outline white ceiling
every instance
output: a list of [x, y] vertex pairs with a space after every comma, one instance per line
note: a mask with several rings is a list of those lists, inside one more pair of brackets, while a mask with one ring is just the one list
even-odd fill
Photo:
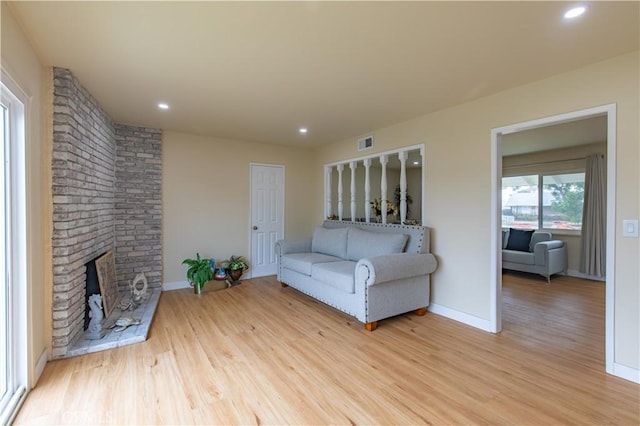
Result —
[[[561, 19], [570, 2], [51, 2], [11, 2], [12, 8], [44, 64], [70, 68], [116, 122], [251, 141], [310, 146], [360, 136], [376, 129], [631, 51], [639, 49], [639, 2], [590, 2], [588, 14], [570, 22]], [[156, 103], [166, 101], [172, 107], [167, 111], [157, 110]], [[308, 126], [309, 134], [299, 135], [298, 126]]]

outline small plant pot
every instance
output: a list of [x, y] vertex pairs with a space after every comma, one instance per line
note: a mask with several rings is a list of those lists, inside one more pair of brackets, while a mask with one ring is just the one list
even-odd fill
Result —
[[215, 271], [214, 276], [214, 280], [223, 281], [224, 281], [227, 275], [225, 270], [222, 268], [217, 268]]
[[194, 284], [193, 286], [194, 290], [194, 294], [199, 295], [201, 295], [203, 290], [198, 284]]
[[239, 280], [241, 277], [244, 271], [242, 269], [239, 269], [235, 270], [228, 270], [228, 275], [231, 281], [231, 282], [235, 282]]

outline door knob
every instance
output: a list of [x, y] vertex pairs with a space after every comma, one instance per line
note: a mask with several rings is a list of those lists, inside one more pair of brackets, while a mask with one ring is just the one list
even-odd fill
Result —
[[258, 230], [258, 227], [254, 225], [252, 228], [254, 230]]

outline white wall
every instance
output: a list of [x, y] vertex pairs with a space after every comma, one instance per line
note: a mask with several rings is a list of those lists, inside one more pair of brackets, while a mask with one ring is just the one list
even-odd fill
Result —
[[52, 286], [50, 253], [51, 247], [50, 228], [51, 224], [50, 159], [50, 140], [47, 135], [47, 127], [45, 123], [51, 110], [49, 92], [50, 73], [42, 67], [26, 37], [25, 37], [6, 2], [1, 2], [1, 50], [2, 67], [29, 98], [26, 108], [26, 118], [27, 206], [27, 263], [29, 334], [28, 370], [30, 385], [34, 387], [46, 359], [46, 350], [49, 345], [51, 331], [51, 290]]
[[285, 237], [300, 237], [310, 235], [315, 225], [311, 220], [314, 194], [312, 176], [307, 170], [311, 161], [312, 150], [200, 136], [184, 133], [165, 131], [163, 135], [163, 283], [172, 283], [186, 281], [185, 275], [186, 269], [181, 263], [183, 259], [195, 256], [196, 252], [207, 258], [225, 259], [232, 255], [243, 255], [251, 262], [249, 242], [250, 228], [250, 163], [280, 164], [285, 166]]
[[[425, 143], [425, 161], [426, 225], [432, 227], [432, 251], [438, 256], [439, 268], [433, 275], [432, 302], [437, 305], [458, 313], [479, 324], [488, 323], [490, 316], [491, 262], [490, 225], [494, 219], [491, 215], [491, 129], [535, 119], [612, 103], [617, 103], [617, 196], [614, 201], [616, 209], [616, 242], [615, 353], [614, 362], [636, 370], [640, 369], [640, 330], [639, 239], [621, 236], [622, 219], [639, 218], [640, 199], [638, 106], [639, 78], [638, 51], [573, 71], [430, 114], [386, 128], [368, 131], [376, 140], [376, 150], [385, 151], [415, 144]], [[317, 150], [316, 169], [317, 188], [322, 188], [322, 165], [355, 157], [354, 141], [356, 137], [324, 146]], [[316, 211], [322, 213], [319, 194]]]

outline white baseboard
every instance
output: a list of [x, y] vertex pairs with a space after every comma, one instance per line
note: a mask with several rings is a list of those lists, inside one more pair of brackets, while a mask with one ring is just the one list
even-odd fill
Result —
[[605, 277], [599, 277], [590, 275], [574, 270], [568, 269], [565, 275], [569, 276], [579, 278], [596, 281], [603, 282], [605, 281]]
[[31, 388], [34, 388], [39, 380], [48, 361], [48, 357], [47, 350], [45, 349], [39, 358], [36, 364], [33, 379], [33, 383], [31, 383]]
[[191, 288], [191, 287], [188, 281], [177, 281], [179, 282], [175, 282], [165, 283], [163, 284], [162, 289], [164, 291], [179, 290], [177, 289]]
[[640, 384], [640, 370], [620, 364], [614, 362], [613, 367], [613, 371], [610, 372], [611, 374], [629, 381]]
[[[429, 305], [428, 310], [433, 313], [449, 318], [484, 331], [491, 332], [490, 322], [481, 318], [442, 306], [433, 303]], [[608, 372], [613, 375], [632, 382], [640, 384], [640, 370], [620, 364], [614, 362], [613, 366], [613, 370]]]
[[429, 311], [435, 314], [443, 316], [465, 324], [480, 329], [484, 331], [491, 332], [491, 325], [490, 321], [462, 312], [443, 306], [431, 303], [428, 308]]

